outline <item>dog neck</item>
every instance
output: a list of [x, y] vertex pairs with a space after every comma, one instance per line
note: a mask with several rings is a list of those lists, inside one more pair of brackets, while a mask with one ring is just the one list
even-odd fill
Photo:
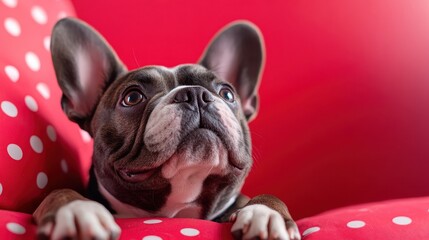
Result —
[[[172, 203], [168, 200], [166, 206], [161, 209], [160, 211], [155, 213], [146, 211], [140, 208], [135, 207], [125, 203], [123, 203], [110, 194], [102, 184], [98, 181], [98, 188], [102, 196], [107, 200], [111, 207], [116, 213], [115, 216], [119, 218], [126, 218], [149, 217], [155, 217], [178, 218], [200, 218], [201, 212], [201, 207], [194, 203]], [[207, 220], [212, 220], [218, 217], [225, 211], [234, 204], [238, 196], [232, 196], [228, 201], [223, 207], [209, 216], [207, 216]]]

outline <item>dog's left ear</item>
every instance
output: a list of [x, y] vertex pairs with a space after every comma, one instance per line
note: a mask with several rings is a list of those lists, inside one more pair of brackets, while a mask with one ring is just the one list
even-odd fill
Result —
[[265, 58], [263, 39], [257, 27], [250, 22], [240, 21], [228, 25], [217, 34], [208, 46], [199, 63], [214, 72], [224, 80], [232, 84], [237, 91], [240, 97], [243, 110], [245, 116], [248, 121], [252, 120], [255, 116], [257, 112], [259, 103], [258, 100], [258, 89]]
[[53, 30], [51, 40], [51, 51], [53, 63], [59, 85], [63, 93], [61, 101], [62, 107], [69, 119], [79, 124], [81, 128], [91, 133], [90, 124], [93, 114], [100, 99], [103, 93], [110, 84], [121, 74], [127, 70], [114, 51], [102, 36], [91, 27], [85, 23], [77, 19], [71, 18], [65, 18], [57, 22]]

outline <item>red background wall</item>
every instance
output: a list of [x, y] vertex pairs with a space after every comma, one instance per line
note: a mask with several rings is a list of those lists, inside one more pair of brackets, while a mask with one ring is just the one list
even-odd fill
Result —
[[128, 1], [74, 0], [77, 14], [101, 32], [116, 50], [121, 58], [130, 69], [150, 64], [157, 64], [169, 66], [196, 61], [213, 35], [223, 26], [233, 20], [247, 19], [259, 26], [265, 38], [267, 54], [266, 66], [260, 91], [261, 101], [259, 116], [251, 124], [255, 161], [254, 168], [243, 191], [252, 196], [262, 193], [271, 193], [280, 196], [287, 204], [296, 218], [304, 217], [332, 208], [357, 203], [394, 198], [429, 195], [429, 89], [429, 4], [425, 0], [404, 1], [392, 0], [354, 1], [350, 0], [314, 1], [233, 1], [229, 0], [209, 1], [154, 1], [132, 0]]

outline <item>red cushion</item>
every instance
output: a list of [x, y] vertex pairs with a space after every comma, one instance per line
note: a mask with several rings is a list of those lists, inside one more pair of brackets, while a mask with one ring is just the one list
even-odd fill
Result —
[[83, 138], [78, 126], [67, 119], [61, 110], [60, 103], [60, 93], [53, 70], [49, 49], [49, 39], [52, 26], [58, 19], [67, 15], [74, 15], [73, 9], [69, 1], [52, 1], [48, 0], [28, 1], [5, 0], [0, 2], [0, 70], [0, 160], [1, 164], [0, 173], [0, 209], [14, 210], [28, 212], [32, 212], [38, 204], [51, 190], [61, 187], [69, 187], [82, 190], [86, 176], [92, 146], [87, 137]]
[[[304, 240], [347, 239], [351, 240], [372, 239], [387, 239], [391, 240], [414, 239], [429, 239], [429, 231], [427, 225], [429, 202], [429, 197], [423, 198], [406, 199], [360, 205], [334, 210], [312, 217], [299, 220], [298, 225]], [[143, 219], [116, 219], [122, 230], [121, 239], [165, 240], [174, 239], [188, 239], [192, 237], [198, 239], [232, 239], [230, 232], [231, 224], [220, 224], [209, 221], [192, 219], [170, 219], [158, 218], [152, 219], [147, 218]], [[26, 239], [34, 239], [36, 229], [31, 220], [31, 215], [0, 210], [0, 238], [5, 239], [15, 239], [20, 236]]]
[[[118, 224], [122, 230], [121, 239], [127, 240], [130, 239], [157, 240], [176, 240], [197, 238], [198, 239], [221, 239], [228, 240], [233, 238], [230, 232], [231, 224], [221, 224], [210, 221], [194, 219], [180, 219], [150, 218], [145, 218], [143, 219], [117, 219]], [[19, 237], [23, 237], [20, 239], [35, 239], [36, 231], [36, 227], [32, 222], [31, 215], [26, 214], [0, 210], [0, 239], [16, 239]]]
[[429, 214], [429, 197], [420, 198], [404, 199], [353, 206], [334, 210], [312, 217], [302, 219], [298, 221], [299, 228], [305, 240], [319, 240], [346, 239], [350, 240], [373, 239], [387, 239], [391, 240], [400, 239], [429, 239], [429, 229], [427, 226]]

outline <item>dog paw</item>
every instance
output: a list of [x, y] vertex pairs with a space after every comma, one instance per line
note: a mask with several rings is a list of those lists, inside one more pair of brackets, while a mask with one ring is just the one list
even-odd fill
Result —
[[232, 215], [230, 220], [234, 222], [231, 231], [235, 239], [260, 239], [297, 240], [301, 239], [297, 226], [292, 219], [283, 219], [280, 213], [262, 204], [253, 204], [245, 207]]
[[110, 212], [105, 207], [98, 203], [93, 201], [80, 200], [76, 200], [58, 209], [55, 215], [44, 221], [42, 223], [38, 228], [38, 239], [50, 239], [54, 240], [61, 239], [95, 239], [99, 240], [110, 239], [118, 239], [121, 231]]

